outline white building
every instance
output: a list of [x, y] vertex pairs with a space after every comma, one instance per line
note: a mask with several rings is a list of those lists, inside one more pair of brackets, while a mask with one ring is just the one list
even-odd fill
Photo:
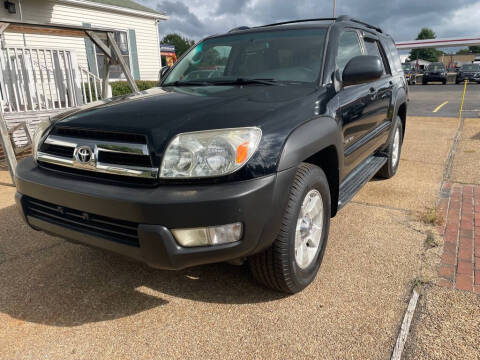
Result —
[[[24, 145], [38, 122], [42, 119], [81, 105], [100, 99], [107, 83], [103, 78], [106, 71], [105, 53], [87, 35], [84, 28], [93, 28], [98, 39], [104, 44], [108, 44], [107, 33], [112, 34], [120, 50], [121, 55], [135, 80], [157, 80], [161, 68], [160, 45], [158, 30], [158, 22], [168, 20], [165, 14], [143, 6], [131, 0], [2, 0], [0, 8], [0, 26], [1, 38], [0, 61], [0, 110], [7, 130], [14, 145]], [[109, 81], [126, 80], [119, 63], [110, 65]], [[52, 24], [65, 25], [59, 30], [52, 27], [40, 31], [40, 27], [28, 27], [32, 24]], [[76, 34], [73, 27], [81, 27]], [[0, 161], [3, 155], [0, 146]], [[78, 36], [79, 30], [84, 35]]]
[[[98, 28], [108, 28], [117, 30], [116, 38], [136, 80], [156, 80], [161, 66], [158, 27], [158, 22], [167, 19], [166, 15], [138, 4], [131, 0], [8, 0], [15, 5], [15, 13], [10, 13], [3, 5], [0, 9], [0, 20], [7, 21], [27, 21], [41, 23], [53, 23], [80, 26], [90, 26]], [[54, 36], [31, 34], [21, 34], [5, 33], [3, 47], [50, 48], [58, 48], [74, 51], [78, 65], [101, 77], [102, 73], [103, 56], [96, 48], [89, 39], [73, 38], [62, 36]], [[113, 69], [110, 78], [113, 80], [121, 78], [120, 72]]]

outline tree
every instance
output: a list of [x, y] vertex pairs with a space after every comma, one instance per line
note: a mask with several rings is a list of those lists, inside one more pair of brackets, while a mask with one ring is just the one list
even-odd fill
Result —
[[[413, 49], [411, 52], [409, 57], [411, 61], [413, 60], [420, 59], [432, 62], [438, 61], [438, 57], [444, 53], [433, 48], [427, 48], [425, 49]], [[417, 40], [431, 39], [435, 39], [436, 35], [434, 31], [428, 28], [422, 28], [416, 39]]]
[[457, 54], [479, 54], [480, 52], [480, 46], [469, 46], [468, 49], [462, 49], [457, 52]]
[[161, 41], [162, 44], [165, 44], [174, 45], [177, 57], [179, 57], [183, 55], [191, 46], [195, 44], [195, 42], [194, 41], [187, 38], [185, 38], [178, 34], [174, 33], [165, 36]]

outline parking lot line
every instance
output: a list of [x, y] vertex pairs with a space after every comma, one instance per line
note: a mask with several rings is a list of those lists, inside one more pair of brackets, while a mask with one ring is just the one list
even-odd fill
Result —
[[433, 113], [435, 113], [439, 111], [442, 107], [448, 103], [448, 101], [446, 101], [444, 102], [438, 106], [433, 110]]

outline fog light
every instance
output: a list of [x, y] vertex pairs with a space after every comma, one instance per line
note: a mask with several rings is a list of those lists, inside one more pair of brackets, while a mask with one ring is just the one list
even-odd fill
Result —
[[179, 244], [184, 247], [210, 246], [235, 242], [240, 240], [243, 232], [243, 228], [242, 223], [234, 223], [236, 224], [231, 224], [213, 227], [184, 229], [175, 229], [171, 231]]

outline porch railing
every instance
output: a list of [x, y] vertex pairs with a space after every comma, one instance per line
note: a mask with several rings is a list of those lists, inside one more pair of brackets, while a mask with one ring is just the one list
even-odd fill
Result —
[[87, 70], [78, 66], [75, 52], [70, 50], [39, 48], [14, 48], [10, 47], [0, 50], [0, 81], [1, 101], [3, 112], [32, 112], [67, 109], [91, 102], [101, 98], [101, 79]]

